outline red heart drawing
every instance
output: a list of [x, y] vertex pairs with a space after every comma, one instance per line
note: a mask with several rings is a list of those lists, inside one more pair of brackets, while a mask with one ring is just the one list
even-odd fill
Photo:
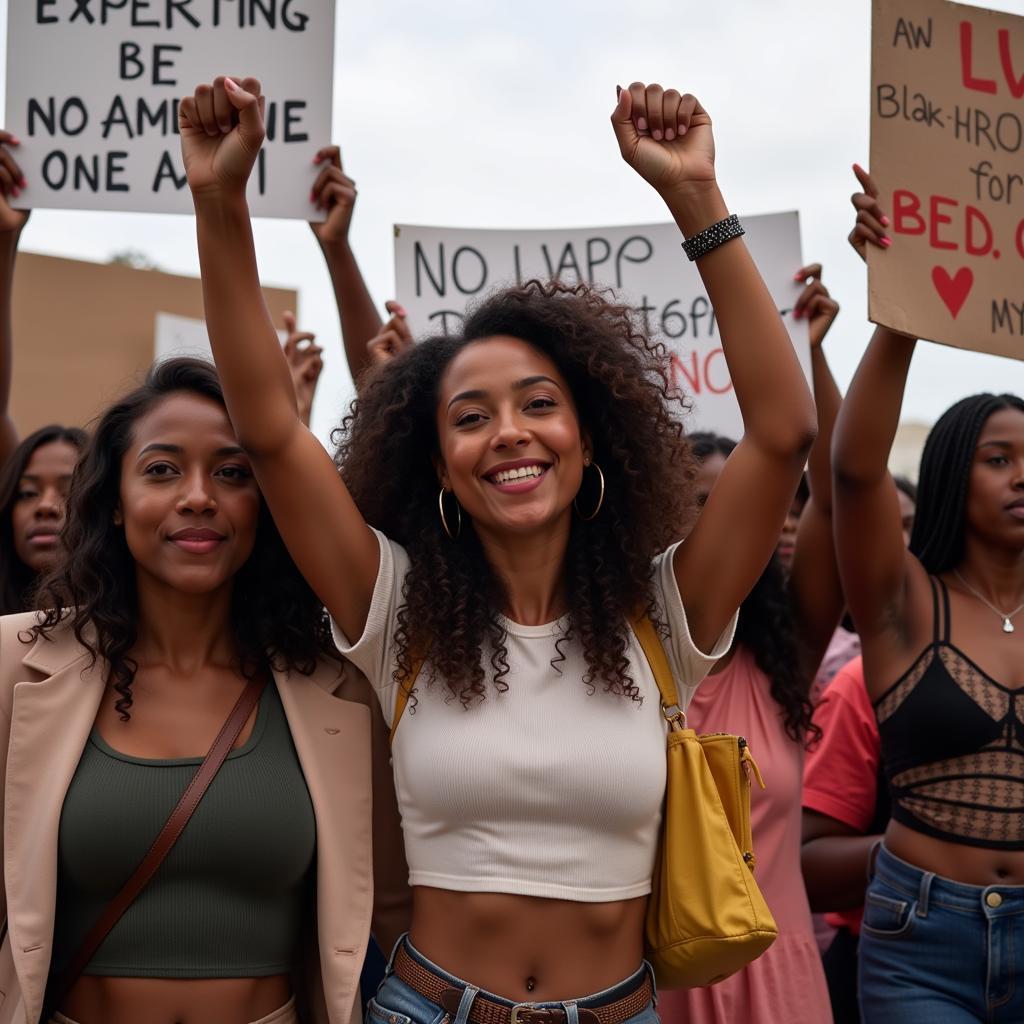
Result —
[[974, 276], [970, 268], [962, 267], [952, 277], [942, 266], [934, 266], [931, 274], [934, 287], [950, 312], [951, 316], [955, 319], [966, 301], [973, 286]]

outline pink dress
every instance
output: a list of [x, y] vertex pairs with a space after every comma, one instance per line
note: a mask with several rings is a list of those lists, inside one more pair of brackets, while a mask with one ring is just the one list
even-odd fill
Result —
[[800, 853], [803, 747], [787, 735], [779, 707], [771, 697], [769, 681], [745, 648], [738, 648], [724, 671], [708, 676], [699, 686], [687, 711], [688, 724], [700, 733], [729, 732], [746, 737], [768, 788], [763, 791], [754, 783], [751, 802], [754, 849], [757, 859], [756, 878], [777, 923], [780, 935], [766, 953], [736, 974], [711, 987], [659, 993], [658, 1012], [665, 1024], [829, 1024], [833, 1021], [828, 992], [801, 873]]

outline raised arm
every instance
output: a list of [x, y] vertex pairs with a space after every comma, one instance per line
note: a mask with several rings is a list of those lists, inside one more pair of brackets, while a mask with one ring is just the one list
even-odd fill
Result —
[[[774, 303], [742, 239], [736, 237], [698, 259], [697, 266], [718, 321], [724, 352], [744, 421], [745, 435], [723, 469], [687, 542], [676, 550], [675, 571], [695, 644], [707, 651], [714, 643], [767, 564], [795, 492], [816, 428], [813, 401], [792, 345]], [[660, 193], [685, 238], [696, 234], [729, 215], [715, 177], [714, 146], [710, 118], [694, 97], [635, 83], [621, 92], [612, 120], [623, 158]]]
[[[878, 326], [856, 372], [838, 416], [833, 440], [834, 522], [837, 555], [846, 601], [859, 633], [865, 638], [881, 635], [904, 618], [909, 582], [915, 591], [927, 586], [922, 567], [905, 549], [897, 490], [888, 470], [888, 459], [898, 426], [905, 385], [917, 340]], [[878, 189], [869, 175], [858, 167], [856, 172], [865, 191], [852, 197], [859, 216], [849, 240], [863, 257], [867, 243], [887, 249], [891, 243], [884, 230], [889, 221], [878, 203]]]
[[264, 301], [259, 280], [245, 188], [265, 135], [259, 81], [219, 78], [180, 102], [179, 121], [184, 163], [195, 206], [205, 309], [210, 339], [233, 425], [252, 461], [258, 481], [280, 531], [296, 563], [346, 635], [356, 639], [363, 632], [379, 564], [379, 547], [324, 448], [300, 421], [290, 372]]
[[371, 362], [366, 346], [381, 330], [382, 322], [368, 290], [349, 242], [349, 231], [357, 194], [356, 183], [343, 172], [339, 146], [332, 145], [319, 150], [314, 161], [323, 166], [311, 193], [317, 206], [327, 211], [326, 221], [309, 223], [323, 253], [330, 274], [339, 315], [344, 347], [353, 383], [357, 385], [359, 378]]
[[809, 685], [818, 668], [841, 616], [844, 602], [835, 554], [832, 523], [831, 445], [834, 425], [842, 399], [824, 353], [823, 341], [840, 309], [821, 281], [822, 265], [814, 264], [800, 269], [795, 278], [806, 285], [794, 308], [794, 315], [808, 319], [814, 396], [818, 422], [818, 434], [809, 456], [807, 470], [809, 497], [800, 518], [789, 583], [790, 593], [797, 629], [802, 671]]
[[13, 354], [12, 301], [14, 272], [20, 234], [29, 216], [29, 211], [12, 209], [9, 200], [17, 197], [25, 182], [21, 171], [7, 147], [20, 145], [18, 141], [11, 133], [0, 130], [0, 468], [5, 464], [19, 442], [17, 429], [10, 414], [10, 397], [12, 384]]

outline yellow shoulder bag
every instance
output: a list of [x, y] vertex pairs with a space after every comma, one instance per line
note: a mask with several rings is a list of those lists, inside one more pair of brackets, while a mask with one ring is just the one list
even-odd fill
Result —
[[652, 963], [659, 986], [672, 989], [709, 985], [731, 975], [762, 954], [777, 937], [777, 925], [752, 875], [755, 864], [750, 823], [750, 780], [748, 772], [753, 771], [763, 789], [764, 783], [744, 739], [724, 733], [699, 736], [686, 725], [675, 681], [661, 642], [650, 619], [643, 616], [632, 625], [655, 677], [669, 729], [667, 740], [667, 785], [660, 840], [655, 864], [645, 930], [646, 958]]

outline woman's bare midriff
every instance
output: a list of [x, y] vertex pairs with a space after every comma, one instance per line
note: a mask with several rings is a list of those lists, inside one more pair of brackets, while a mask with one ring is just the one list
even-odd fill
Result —
[[267, 977], [215, 979], [167, 979], [84, 976], [79, 979], [60, 1008], [63, 1014], [81, 1024], [152, 1024], [247, 1024], [271, 1013], [288, 1002], [292, 991], [291, 979], [285, 975]]
[[465, 893], [426, 887], [415, 887], [410, 941], [418, 951], [448, 972], [480, 988], [512, 1000], [536, 1002], [576, 998], [609, 988], [638, 970], [643, 954], [642, 938], [647, 897], [604, 903], [587, 903], [499, 893]]
[[894, 855], [918, 868], [963, 884], [979, 886], [1006, 885], [1024, 885], [1024, 851], [1001, 851], [943, 841], [915, 831], [896, 821], [890, 821], [884, 837], [885, 846]]

